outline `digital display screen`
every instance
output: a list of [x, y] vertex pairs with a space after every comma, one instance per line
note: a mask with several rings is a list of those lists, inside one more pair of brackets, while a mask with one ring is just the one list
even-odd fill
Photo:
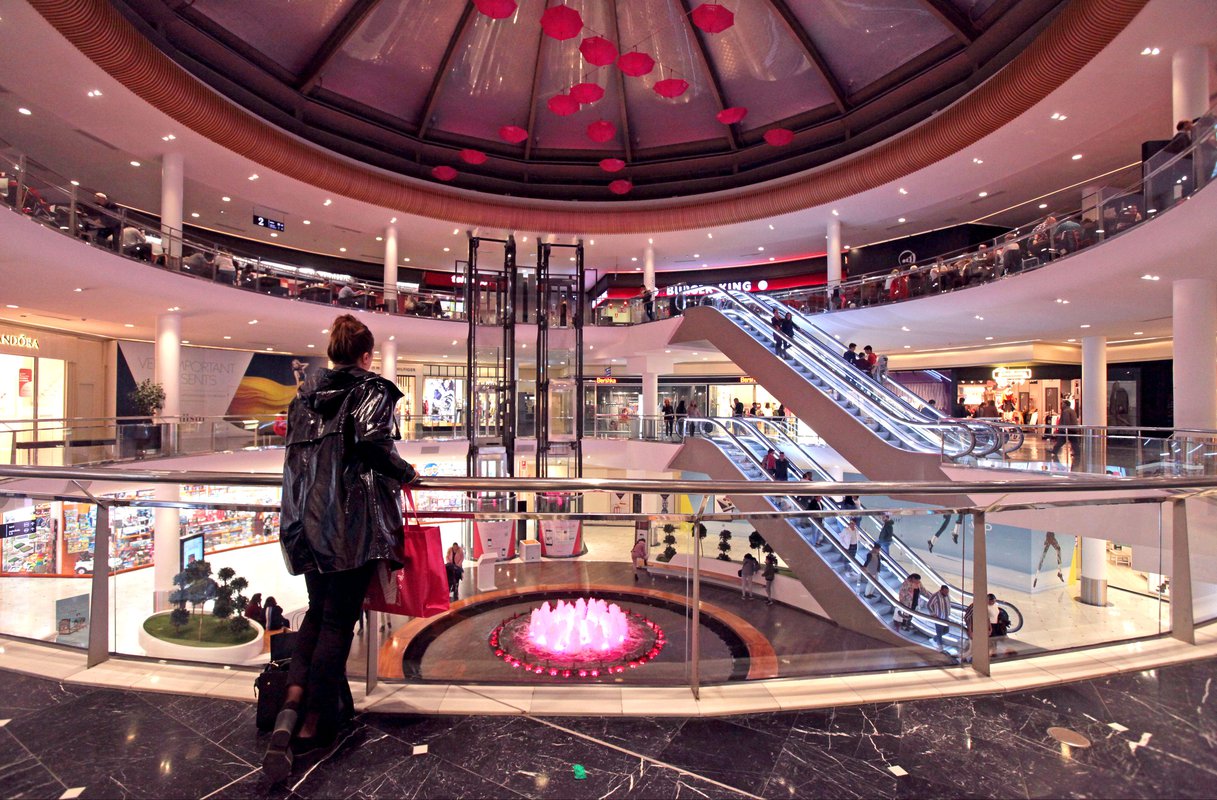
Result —
[[204, 536], [200, 534], [180, 539], [181, 555], [181, 565], [183, 570], [188, 566], [195, 561], [200, 561], [204, 560]]
[[253, 215], [253, 224], [277, 231], [285, 231], [285, 224], [283, 221], [275, 220], [259, 215]]

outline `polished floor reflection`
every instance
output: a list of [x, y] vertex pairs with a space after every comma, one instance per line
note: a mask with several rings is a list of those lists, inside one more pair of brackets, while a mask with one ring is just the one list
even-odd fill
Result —
[[[301, 761], [285, 786], [269, 786], [257, 768], [266, 739], [254, 731], [252, 705], [231, 701], [68, 685], [7, 672], [0, 674], [0, 790], [5, 797], [306, 798], [383, 798], [532, 797], [540, 798], [839, 797], [903, 797], [1098, 798], [1211, 797], [1217, 781], [1217, 700], [1211, 691], [1216, 659], [997, 696], [964, 697], [720, 718], [612, 718], [595, 716], [595, 707], [580, 717], [360, 715], [342, 742], [321, 760]], [[1048, 733], [1054, 726], [1076, 732], [1091, 743], [1083, 748], [1066, 746]]]

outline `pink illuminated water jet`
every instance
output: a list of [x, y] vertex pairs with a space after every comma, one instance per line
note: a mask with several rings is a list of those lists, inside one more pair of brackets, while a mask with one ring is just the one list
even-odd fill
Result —
[[628, 631], [627, 614], [617, 604], [610, 604], [603, 600], [578, 598], [573, 604], [560, 599], [552, 609], [548, 602], [531, 612], [528, 628], [528, 640], [538, 648], [549, 653], [571, 655], [585, 653], [603, 654], [620, 649], [625, 642]]

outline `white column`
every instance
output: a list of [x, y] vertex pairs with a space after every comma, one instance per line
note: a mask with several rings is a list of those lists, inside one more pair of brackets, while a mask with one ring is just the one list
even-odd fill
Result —
[[[391, 311], [396, 308], [397, 297], [398, 255], [397, 228], [391, 224], [385, 229], [384, 238], [384, 265], [383, 278], [384, 294], [383, 298], [386, 308]], [[395, 381], [395, 376], [389, 378]]]
[[1192, 120], [1202, 115], [1208, 108], [1210, 95], [1209, 86], [1209, 77], [1210, 61], [1208, 48], [1203, 45], [1195, 45], [1178, 50], [1172, 57], [1172, 104], [1173, 116], [1171, 120], [1170, 136], [1174, 134], [1174, 126], [1181, 120]]
[[181, 391], [180, 370], [181, 348], [181, 317], [176, 313], [167, 313], [157, 317], [154, 363], [154, 381], [160, 384], [165, 392], [165, 403], [160, 415], [167, 418], [175, 418], [181, 415]]
[[1180, 279], [1173, 282], [1173, 348], [1175, 368], [1173, 372], [1174, 427], [1210, 430], [1217, 429], [1217, 283], [1209, 279]]
[[648, 244], [644, 251], [643, 276], [644, 287], [648, 289], [655, 289], [655, 258], [654, 247]]
[[842, 261], [841, 232], [840, 219], [833, 217], [829, 219], [827, 230], [827, 284], [832, 287], [840, 284], [842, 277]]
[[[1107, 358], [1105, 336], [1089, 336], [1082, 339], [1082, 393], [1080, 415], [1082, 425], [1103, 426], [1107, 424], [1107, 393], [1106, 388]], [[1083, 603], [1100, 606], [1107, 606], [1107, 540], [1099, 538], [1083, 537], [1081, 541], [1080, 559], [1080, 598]], [[1106, 462], [1104, 437], [1088, 430], [1080, 439], [1083, 444], [1083, 457], [1087, 471], [1100, 473]]]
[[169, 257], [170, 268], [176, 269], [180, 267], [180, 260], [182, 255], [181, 234], [183, 223], [184, 185], [184, 159], [180, 152], [163, 153], [161, 177], [161, 206], [160, 210], [162, 234], [165, 238], [164, 249]]
[[[154, 513], [153, 550], [154, 603], [157, 610], [167, 608], [167, 593], [174, 590], [173, 578], [181, 569], [180, 542], [180, 511], [175, 508], [157, 508]], [[162, 501], [177, 501], [180, 495], [178, 484], [159, 484], [154, 487], [154, 499]]]
[[393, 336], [380, 344], [381, 360], [381, 368], [380, 375], [396, 385], [397, 381], [397, 343]]
[[659, 373], [652, 371], [647, 371], [642, 374], [642, 393], [640, 414], [645, 417], [656, 417], [659, 413]]

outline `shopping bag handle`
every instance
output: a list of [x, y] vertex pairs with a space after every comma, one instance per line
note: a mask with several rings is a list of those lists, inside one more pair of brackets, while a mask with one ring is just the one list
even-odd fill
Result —
[[402, 489], [405, 500], [406, 512], [406, 521], [409, 522], [409, 515], [413, 514], [414, 523], [421, 526], [421, 518], [418, 512], [411, 490], [408, 486], [403, 486]]

